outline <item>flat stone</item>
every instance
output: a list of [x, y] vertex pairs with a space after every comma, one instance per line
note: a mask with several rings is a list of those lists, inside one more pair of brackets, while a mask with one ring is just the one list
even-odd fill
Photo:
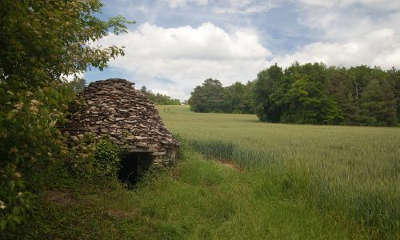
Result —
[[148, 137], [136, 136], [135, 135], [135, 139], [138, 140], [143, 140], [150, 139]]
[[168, 154], [165, 152], [153, 152], [152, 155], [155, 156], [162, 156]]
[[134, 152], [151, 152], [155, 158], [160, 157], [162, 162], [169, 157], [171, 150], [176, 148], [179, 144], [169, 131], [165, 127], [154, 105], [147, 98], [143, 93], [135, 89], [133, 84], [123, 79], [109, 79], [107, 80], [94, 82], [84, 89], [83, 96], [87, 104], [82, 107], [78, 112], [72, 114], [70, 118], [71, 122], [71, 129], [70, 134], [77, 139], [77, 135], [88, 132], [94, 133], [96, 139], [107, 136], [124, 150]]
[[148, 145], [148, 144], [144, 142], [137, 142], [135, 145], [139, 147], [146, 147], [147, 149]]

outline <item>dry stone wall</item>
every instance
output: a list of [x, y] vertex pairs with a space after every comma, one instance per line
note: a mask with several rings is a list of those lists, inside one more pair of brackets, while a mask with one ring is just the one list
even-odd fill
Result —
[[84, 133], [91, 132], [98, 138], [107, 136], [116, 144], [120, 146], [125, 152], [148, 152], [152, 154], [154, 158], [154, 164], [159, 165], [169, 165], [175, 158], [176, 151], [179, 143], [165, 127], [154, 104], [150, 102], [144, 94], [134, 88], [135, 84], [123, 79], [109, 79], [92, 83], [84, 89], [83, 95], [86, 105], [78, 111], [72, 114], [70, 123], [67, 128], [66, 133], [70, 135], [74, 138], [82, 137]]

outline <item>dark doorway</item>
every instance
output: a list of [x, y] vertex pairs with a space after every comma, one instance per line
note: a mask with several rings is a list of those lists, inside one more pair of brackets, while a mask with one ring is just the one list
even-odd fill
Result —
[[132, 153], [126, 153], [121, 156], [121, 166], [119, 172], [119, 179], [123, 182], [127, 182], [128, 186], [132, 186], [136, 184], [145, 174], [149, 169], [152, 163], [153, 159], [151, 153], [147, 152], [134, 152]]

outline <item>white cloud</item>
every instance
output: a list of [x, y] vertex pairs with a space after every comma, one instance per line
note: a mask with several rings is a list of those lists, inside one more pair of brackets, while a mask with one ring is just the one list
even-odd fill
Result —
[[170, 8], [174, 8], [183, 7], [189, 4], [195, 4], [200, 6], [204, 6], [208, 4], [208, 0], [162, 0], [162, 1], [167, 3]]
[[310, 5], [315, 6], [326, 7], [330, 7], [334, 6], [335, 2], [335, 1], [319, 0], [300, 0], [300, 2]]
[[60, 78], [65, 81], [69, 82], [73, 81], [77, 79], [84, 78], [84, 73], [82, 72], [78, 72], [78, 73], [67, 75], [62, 75]]
[[355, 9], [343, 10], [339, 9], [319, 8], [312, 8], [302, 12], [298, 19], [299, 23], [304, 25], [312, 30], [316, 30], [319, 38], [322, 40], [331, 41], [346, 41], [366, 35], [370, 32], [389, 27], [392, 26], [385, 24], [379, 24], [384, 19], [373, 19], [368, 15]]
[[372, 66], [381, 66], [385, 68], [390, 68], [393, 66], [400, 67], [400, 35], [395, 33], [392, 29], [383, 29], [374, 31], [362, 37], [342, 42], [318, 42], [307, 45], [297, 52], [283, 56], [277, 56], [270, 62], [272, 63], [276, 62], [285, 66], [288, 66], [294, 62], [297, 61], [301, 63], [314, 62], [323, 62], [329, 65], [344, 66], [351, 66], [364, 64]]
[[398, 23], [400, 20], [400, 1], [384, 0], [334, 0], [330, 1], [322, 0], [301, 0], [303, 8], [299, 12], [298, 21], [315, 32], [319, 39], [316, 42], [307, 44], [294, 52], [283, 56], [275, 56], [273, 61], [283, 64], [287, 66], [296, 61], [303, 63], [308, 62], [324, 62], [330, 65], [334, 65], [351, 66], [363, 64], [381, 66], [385, 68], [389, 68], [393, 66], [400, 67], [400, 27]]
[[[155, 0], [154, 8], [150, 3], [140, 10], [146, 12], [146, 21], [154, 23], [158, 15], [179, 12], [179, 21], [189, 18], [195, 22], [211, 21], [218, 24], [205, 23], [198, 27], [188, 26], [173, 28], [165, 28], [150, 24], [143, 24], [136, 30], [117, 37], [112, 35], [102, 40], [101, 44], [108, 45], [113, 44], [126, 46], [126, 55], [112, 62], [111, 66], [121, 69], [124, 74], [128, 72], [139, 85], [145, 84], [148, 88], [180, 98], [186, 98], [193, 87], [210, 77], [219, 79], [226, 85], [236, 81], [245, 81], [254, 79], [259, 71], [276, 62], [286, 67], [296, 61], [303, 62], [324, 62], [329, 65], [350, 66], [364, 64], [389, 68], [393, 65], [400, 68], [400, 5], [400, 1], [396, 0], [226, 0]], [[290, 44], [290, 49], [296, 48], [293, 52], [283, 49], [273, 49], [279, 52], [287, 52], [287, 54], [272, 55], [261, 43], [277, 37], [284, 38], [281, 45], [271, 43], [272, 47], [278, 45], [282, 48]], [[241, 22], [243, 26], [255, 26], [264, 33], [271, 30], [271, 35], [262, 36], [264, 41], [260, 41], [258, 32], [250, 29], [237, 29]], [[204, 6], [199, 14], [203, 17], [203, 12], [207, 11], [208, 15], [203, 18], [196, 16], [198, 6]], [[276, 29], [264, 23], [270, 20], [276, 21]], [[254, 14], [266, 12], [275, 7], [273, 14]], [[283, 19], [275, 17], [281, 12]], [[185, 8], [181, 11], [174, 11], [180, 7]], [[279, 8], [280, 4], [285, 4], [285, 8]], [[165, 7], [171, 7], [165, 13]], [[294, 26], [288, 26], [289, 21]]]
[[400, 1], [394, 0], [300, 0], [300, 2], [313, 6], [324, 7], [338, 7], [342, 8], [349, 7], [353, 5], [358, 5], [372, 8], [377, 9], [391, 10], [400, 9]]
[[270, 52], [260, 44], [257, 33], [250, 29], [240, 29], [233, 32], [228, 32], [210, 23], [205, 23], [196, 28], [188, 26], [173, 28], [164, 28], [146, 23], [142, 25], [135, 31], [131, 31], [126, 34], [117, 36], [111, 35], [98, 42], [103, 46], [114, 45], [122, 45], [126, 47], [126, 55], [113, 61], [110, 65], [121, 69], [135, 76], [138, 85], [144, 84], [149, 88], [161, 92], [167, 92], [174, 97], [187, 98], [190, 90], [196, 85], [201, 84], [205, 79], [210, 77], [219, 79], [225, 84], [230, 84], [236, 81], [242, 81], [253, 80], [260, 69], [266, 67], [266, 58], [271, 56]]
[[299, 19], [300, 23], [312, 29], [318, 30], [320, 31], [319, 35], [321, 39], [342, 41], [360, 37], [367, 35], [371, 32], [377, 31], [383, 29], [390, 28], [396, 32], [400, 32], [400, 26], [398, 23], [400, 20], [400, 10], [375, 16], [371, 15], [371, 13], [367, 11], [363, 11], [356, 8], [344, 9], [317, 9], [313, 8], [303, 12]]
[[170, 8], [174, 8], [185, 7], [190, 5], [199, 6], [204, 6], [208, 5], [213, 12], [217, 14], [249, 14], [265, 12], [277, 6], [277, 0], [217, 0], [161, 0], [162, 2], [167, 3]]
[[268, 0], [258, 1], [260, 0], [226, 0], [222, 3], [224, 3], [222, 7], [221, 6], [217, 7], [214, 8], [214, 12], [218, 14], [250, 14], [257, 13], [266, 12], [273, 8], [277, 6], [276, 1]]

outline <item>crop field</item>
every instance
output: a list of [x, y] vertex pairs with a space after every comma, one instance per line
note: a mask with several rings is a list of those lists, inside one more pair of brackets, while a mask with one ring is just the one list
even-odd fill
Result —
[[262, 123], [258, 121], [255, 115], [223, 114], [202, 114], [190, 112], [187, 106], [159, 106], [159, 111], [168, 128], [185, 140], [188, 145], [198, 152], [203, 153], [206, 157], [234, 162], [247, 174], [257, 174], [261, 173], [275, 182], [287, 198], [302, 199], [310, 205], [317, 208], [324, 213], [333, 214], [347, 218], [368, 229], [377, 238], [395, 239], [400, 236], [400, 128], [383, 128], [368, 127], [293, 125]]

